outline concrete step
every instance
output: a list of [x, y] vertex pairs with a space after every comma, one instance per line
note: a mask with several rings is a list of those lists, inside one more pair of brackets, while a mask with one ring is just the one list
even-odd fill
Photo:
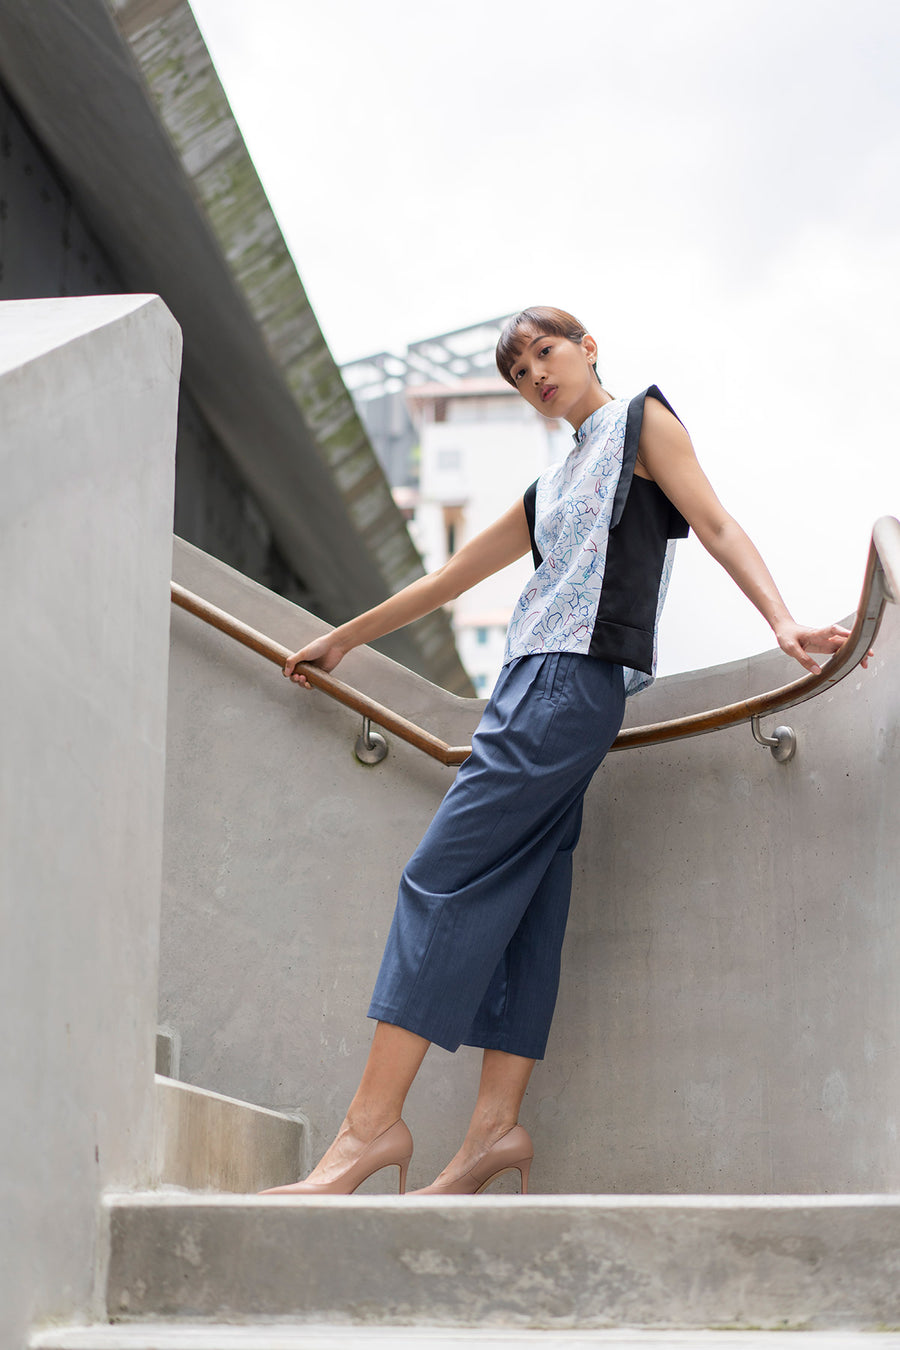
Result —
[[29, 1350], [532, 1350], [760, 1350], [899, 1350], [900, 1333], [808, 1332], [600, 1331], [458, 1330], [435, 1327], [346, 1328], [266, 1324], [244, 1326], [153, 1322], [144, 1324], [67, 1328], [41, 1333], [32, 1338]]
[[107, 1307], [111, 1319], [202, 1318], [251, 1323], [268, 1317], [290, 1317], [302, 1322], [544, 1329], [680, 1328], [900, 1330], [900, 1196], [697, 1197], [663, 1196], [396, 1197], [266, 1198], [148, 1193], [107, 1197], [110, 1237]]
[[155, 1155], [154, 1174], [159, 1184], [184, 1187], [188, 1189], [248, 1193], [295, 1179], [307, 1170], [305, 1153], [306, 1129], [301, 1120], [172, 1079], [156, 1075]]

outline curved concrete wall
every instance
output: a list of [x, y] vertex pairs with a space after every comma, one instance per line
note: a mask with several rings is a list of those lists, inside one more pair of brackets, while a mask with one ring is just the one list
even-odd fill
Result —
[[[900, 1010], [895, 973], [900, 956], [898, 790], [900, 624], [890, 609], [872, 668], [784, 717], [800, 735], [796, 760], [779, 766], [743, 727], [670, 746], [611, 755], [589, 790], [557, 1016], [546, 1061], [537, 1067], [522, 1114], [537, 1144], [533, 1188], [546, 1191], [727, 1192], [893, 1190], [900, 1182], [897, 1130], [900, 1113]], [[166, 853], [162, 935], [161, 1018], [182, 1031], [182, 1076], [205, 1087], [310, 1115], [315, 1154], [336, 1129], [357, 1080], [370, 1039], [364, 1015], [393, 907], [397, 875], [449, 782], [450, 771], [395, 742], [382, 765], [363, 769], [352, 756], [359, 719], [323, 698], [291, 687], [273, 667], [177, 610], [172, 623]], [[418, 1141], [409, 1184], [429, 1180], [455, 1150], [474, 1095], [479, 1055], [463, 1048], [456, 1057], [432, 1049], [405, 1113]], [[726, 667], [665, 679], [630, 705], [630, 719], [645, 722], [727, 702], [792, 679], [796, 668], [777, 652]], [[346, 660], [341, 676], [455, 742], [470, 736], [482, 704], [451, 697], [369, 650]], [[177, 579], [291, 647], [323, 625], [187, 546], [179, 545]]]
[[[573, 1095], [561, 1062], [538, 1108], [541, 1121], [558, 1121], [578, 1159], [601, 1149], [590, 1176], [598, 1189], [628, 1191], [791, 1192], [895, 1190], [900, 1182], [897, 1131], [900, 1114], [900, 1004], [895, 977], [900, 950], [898, 803], [900, 799], [900, 615], [889, 607], [874, 662], [820, 698], [779, 716], [799, 734], [795, 760], [779, 766], [745, 726], [661, 748], [616, 754], [594, 786], [568, 937], [572, 976], [563, 989], [551, 1052], [591, 1084]], [[732, 701], [795, 679], [797, 667], [776, 651], [726, 668], [665, 679], [635, 703], [631, 717], [646, 722]], [[578, 1185], [572, 1161], [565, 1167], [565, 1188]], [[590, 1051], [573, 1060], [578, 1044]]]

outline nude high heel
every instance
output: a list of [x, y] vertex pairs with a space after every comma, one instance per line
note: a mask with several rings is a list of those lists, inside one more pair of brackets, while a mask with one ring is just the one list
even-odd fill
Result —
[[435, 1182], [428, 1186], [411, 1191], [409, 1195], [452, 1195], [475, 1194], [482, 1192], [497, 1178], [507, 1171], [519, 1170], [522, 1196], [528, 1193], [528, 1181], [534, 1152], [532, 1140], [523, 1126], [517, 1124], [495, 1142], [474, 1167], [460, 1177], [444, 1182]]
[[362, 1183], [379, 1170], [391, 1166], [397, 1166], [399, 1170], [399, 1193], [404, 1195], [408, 1167], [413, 1151], [412, 1137], [406, 1124], [400, 1118], [369, 1143], [356, 1160], [330, 1182], [316, 1183], [302, 1180], [294, 1183], [262, 1190], [259, 1195], [303, 1195], [352, 1194]]

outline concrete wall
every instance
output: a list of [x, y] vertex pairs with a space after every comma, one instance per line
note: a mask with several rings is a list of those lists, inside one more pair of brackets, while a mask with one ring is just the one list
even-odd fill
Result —
[[[890, 609], [871, 668], [784, 717], [800, 735], [795, 761], [779, 766], [744, 727], [669, 746], [612, 755], [589, 789], [558, 1010], [547, 1058], [536, 1070], [521, 1117], [536, 1137], [535, 1190], [653, 1192], [881, 1191], [900, 1186], [900, 1006], [896, 977], [900, 948], [898, 800], [900, 796], [900, 623]], [[179, 611], [173, 612], [160, 1015], [183, 1036], [182, 1075], [208, 1088], [309, 1113], [315, 1155], [335, 1130], [358, 1078], [370, 1040], [364, 1016], [394, 903], [396, 879], [453, 773], [396, 742], [382, 765], [365, 769], [354, 761], [355, 715], [285, 682], [277, 669]], [[478, 1054], [463, 1048], [455, 1058], [432, 1049], [405, 1113], [417, 1140], [409, 1184], [429, 1181], [456, 1148], [476, 1087]], [[784, 683], [798, 671], [778, 652], [726, 667], [664, 679], [630, 705], [630, 720], [650, 721], [728, 702]], [[450, 697], [370, 651], [346, 659], [340, 675], [456, 743], [470, 736], [481, 705]], [[180, 580], [290, 647], [322, 625], [185, 546], [174, 567]]]
[[[579, 1159], [596, 1190], [680, 1192], [868, 1192], [900, 1189], [897, 1131], [900, 1120], [900, 1003], [896, 975], [900, 953], [900, 841], [896, 827], [900, 797], [900, 613], [889, 606], [873, 663], [818, 699], [764, 722], [791, 724], [800, 739], [795, 760], [778, 766], [745, 726], [661, 748], [619, 753], [592, 793], [568, 937], [569, 968], [548, 1053], [550, 1071], [535, 1104], [544, 1137], [561, 1134], [570, 1152], [563, 1169], [564, 1188], [577, 1187]], [[667, 678], [634, 702], [631, 720], [651, 722], [775, 688], [796, 677], [799, 668], [777, 652], [715, 670]]]
[[102, 1188], [146, 1183], [152, 1162], [153, 1082], [164, 763], [168, 594], [180, 331], [155, 296], [104, 297], [0, 303], [0, 705], [4, 721], [0, 768], [0, 1083], [0, 1345], [17, 1350], [31, 1321], [87, 1313], [93, 1292]]

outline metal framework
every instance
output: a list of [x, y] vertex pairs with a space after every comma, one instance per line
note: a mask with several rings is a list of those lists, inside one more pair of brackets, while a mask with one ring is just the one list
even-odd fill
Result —
[[494, 356], [497, 341], [508, 316], [503, 316], [409, 344], [403, 356], [382, 352], [344, 364], [341, 368], [347, 385], [356, 400], [361, 403], [390, 394], [397, 393], [419, 384], [434, 383], [452, 386], [468, 379], [495, 373]]

